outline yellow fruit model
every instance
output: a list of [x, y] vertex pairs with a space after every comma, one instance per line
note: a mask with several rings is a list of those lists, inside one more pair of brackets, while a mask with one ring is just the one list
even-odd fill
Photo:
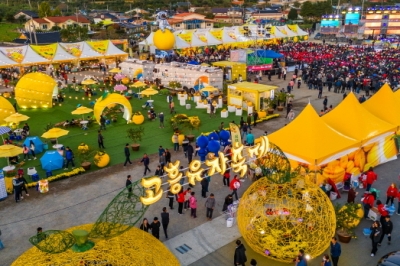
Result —
[[[370, 149], [367, 155], [367, 160], [366, 160], [369, 165], [373, 167], [379, 164], [380, 161], [379, 145], [377, 144]], [[365, 168], [364, 166], [362, 169]]]
[[363, 169], [366, 161], [365, 153], [364, 153], [363, 149], [359, 149], [355, 154], [354, 159], [354, 164], [355, 166], [361, 168], [359, 169]]
[[348, 156], [346, 155], [340, 158], [340, 165], [342, 168], [346, 168], [348, 163]]
[[175, 40], [174, 34], [170, 31], [171, 30], [166, 29], [163, 31], [159, 29], [159, 30], [156, 31], [153, 36], [153, 42], [156, 48], [160, 50], [170, 50], [174, 48]]
[[97, 153], [94, 157], [94, 162], [97, 167], [102, 168], [108, 165], [110, 161], [110, 158], [108, 154], [104, 152], [97, 152]]
[[396, 156], [398, 152], [396, 147], [395, 140], [394, 136], [390, 135], [392, 136], [387, 136], [384, 141], [383, 148], [384, 154], [386, 159], [390, 159]]
[[138, 114], [134, 114], [132, 117], [132, 122], [137, 125], [139, 125], [143, 123], [145, 119], [143, 115], [140, 113], [136, 113]]

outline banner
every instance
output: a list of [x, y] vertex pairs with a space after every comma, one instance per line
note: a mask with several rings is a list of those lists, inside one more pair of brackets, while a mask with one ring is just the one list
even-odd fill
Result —
[[184, 33], [178, 34], [178, 38], [179, 37], [188, 43], [191, 43], [192, 39], [192, 34], [191, 32], [189, 33]]
[[80, 57], [82, 53], [82, 47], [81, 43], [73, 43], [67, 44], [69, 43], [63, 43], [62, 45], [67, 52], [76, 57]]
[[107, 52], [108, 48], [109, 40], [104, 40], [102, 41], [87, 41], [87, 42], [92, 49], [101, 54], [105, 54]]
[[56, 54], [57, 48], [57, 43], [53, 43], [55, 44], [45, 45], [30, 45], [33, 50], [41, 56], [49, 60], [52, 60]]
[[13, 47], [7, 48], [3, 47], [1, 49], [6, 56], [12, 60], [18, 63], [21, 63], [23, 60], [25, 55], [26, 49], [26, 47]]
[[241, 135], [239, 127], [235, 124], [234, 123], [230, 123], [229, 125], [230, 127], [232, 146], [235, 147], [237, 145], [241, 145], [242, 141], [241, 140]]
[[223, 34], [223, 29], [219, 29], [221, 30], [213, 30], [209, 32], [217, 39], [220, 40], [222, 40]]
[[205, 33], [203, 32], [199, 33], [195, 33], [198, 38], [203, 42], [207, 43], [207, 41], [208, 41]]

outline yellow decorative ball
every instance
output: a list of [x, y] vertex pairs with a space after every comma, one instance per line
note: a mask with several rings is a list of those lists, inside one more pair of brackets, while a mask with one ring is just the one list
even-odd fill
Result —
[[107, 153], [103, 152], [97, 152], [97, 153], [94, 157], [94, 162], [97, 167], [102, 168], [108, 165], [110, 161], [110, 157]]
[[291, 263], [301, 249], [305, 250], [308, 255], [313, 259], [323, 253], [329, 246], [331, 237], [335, 234], [336, 222], [335, 212], [331, 202], [324, 192], [317, 186], [301, 177], [292, 179], [291, 182], [280, 184], [273, 183], [264, 177], [253, 183], [246, 191], [240, 201], [237, 217], [239, 230], [249, 246], [255, 251], [260, 254], [271, 259], [284, 262]]
[[89, 150], [89, 146], [87, 144], [83, 143], [81, 143], [78, 147], [78, 151], [83, 151], [81, 152], [88, 151]]
[[[70, 249], [65, 252], [57, 254], [44, 253], [34, 246], [24, 253], [10, 265], [17, 266], [21, 265], [28, 266], [35, 266], [39, 265], [43, 266], [60, 265], [82, 266], [87, 265], [128, 265], [179, 266], [180, 264], [178, 260], [168, 249], [162, 242], [155, 238], [149, 233], [143, 231], [138, 228], [131, 228], [131, 229], [116, 237], [109, 239], [89, 239], [95, 242], [95, 247], [85, 252], [75, 252]], [[93, 225], [89, 224], [73, 227], [65, 230], [69, 232], [79, 229], [90, 231]]]
[[306, 35], [305, 37], [304, 35], [304, 40], [308, 40], [309, 37]]
[[139, 125], [143, 123], [145, 119], [143, 115], [141, 114], [136, 114], [132, 116], [132, 121], [134, 124]]
[[160, 50], [170, 50], [174, 48], [175, 40], [174, 34], [170, 31], [171, 30], [166, 29], [163, 31], [159, 29], [159, 30], [156, 31], [153, 36], [153, 42], [156, 48]]
[[126, 77], [121, 80], [123, 84], [128, 84], [130, 81], [130, 79]]

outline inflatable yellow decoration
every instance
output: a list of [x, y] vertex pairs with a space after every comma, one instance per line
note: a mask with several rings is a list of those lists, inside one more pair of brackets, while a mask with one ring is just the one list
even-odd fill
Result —
[[126, 77], [121, 80], [123, 84], [128, 84], [130, 81], [130, 79]]
[[[179, 146], [180, 145], [182, 145], [182, 143], [185, 138], [186, 137], [182, 134], [181, 133], [178, 137]], [[172, 135], [171, 140], [173, 143], [173, 137]]]
[[78, 147], [78, 151], [83, 151], [81, 152], [88, 151], [89, 150], [89, 146], [87, 144], [83, 143], [81, 143]]
[[102, 168], [108, 165], [110, 161], [110, 158], [108, 154], [104, 152], [97, 152], [97, 153], [94, 157], [94, 162], [97, 167]]
[[8, 123], [4, 121], [4, 119], [11, 115], [15, 113], [15, 110], [13, 106], [8, 100], [1, 96], [0, 97], [0, 127], [1, 125], [5, 125]]
[[132, 108], [130, 102], [123, 96], [117, 93], [110, 93], [112, 94], [108, 94], [104, 99], [102, 95], [102, 97], [98, 99], [97, 100], [94, 106], [94, 116], [97, 122], [100, 124], [100, 117], [103, 112], [104, 109], [112, 104], [118, 104], [123, 105], [124, 109], [123, 118], [130, 122], [132, 115]]
[[156, 31], [153, 36], [153, 42], [156, 48], [160, 50], [170, 50], [174, 48], [175, 40], [174, 34], [170, 31], [171, 30], [166, 29], [163, 31], [159, 29], [159, 30]]
[[239, 231], [246, 241], [247, 244], [256, 252], [271, 259], [288, 263], [291, 263], [298, 253], [300, 249], [306, 250], [312, 259], [323, 253], [329, 246], [332, 236], [335, 235], [336, 223], [335, 211], [331, 202], [324, 192], [316, 185], [306, 180], [302, 177], [298, 177], [287, 183], [279, 184], [272, 183], [266, 178], [262, 178], [255, 182], [249, 187], [241, 198], [237, 214]]
[[139, 125], [143, 123], [145, 119], [144, 117], [141, 113], [137, 113], [132, 116], [132, 121], [134, 124]]

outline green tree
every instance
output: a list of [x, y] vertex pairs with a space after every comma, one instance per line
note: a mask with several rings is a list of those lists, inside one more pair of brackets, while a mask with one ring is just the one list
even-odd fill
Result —
[[40, 18], [52, 16], [52, 11], [50, 6], [48, 2], [44, 1], [40, 3], [38, 10], [38, 14]]
[[27, 19], [25, 15], [22, 15], [18, 17], [18, 20], [20, 24], [22, 24], [27, 21]]
[[11, 13], [7, 13], [5, 18], [7, 22], [11, 22], [11, 23], [15, 21], [14, 15]]
[[302, 5], [297, 1], [295, 1], [293, 4], [294, 7], [298, 8]]
[[206, 13], [205, 16], [206, 19], [214, 19], [214, 17], [215, 17], [213, 13], [209, 12], [210, 13]]
[[52, 12], [52, 16], [62, 16], [62, 13], [60, 9], [59, 8], [55, 8]]
[[288, 14], [288, 19], [291, 20], [296, 20], [298, 17], [298, 13], [296, 9], [292, 8], [291, 8]]
[[315, 16], [315, 10], [313, 10], [313, 4], [309, 1], [307, 1], [302, 4], [300, 12], [300, 15], [304, 17], [310, 17]]
[[83, 27], [75, 25], [68, 25], [66, 28], [62, 29], [61, 28], [60, 34], [63, 41], [72, 42], [74, 42], [88, 39], [88, 31], [87, 27]]

